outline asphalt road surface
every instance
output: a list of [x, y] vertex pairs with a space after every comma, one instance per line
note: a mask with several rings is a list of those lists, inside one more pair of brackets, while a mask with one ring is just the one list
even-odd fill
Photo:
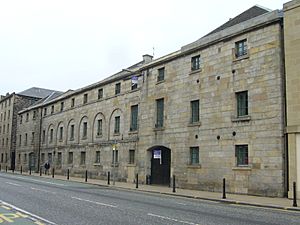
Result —
[[186, 225], [227, 225], [264, 225], [271, 224], [294, 225], [300, 225], [300, 213], [288, 211], [227, 204], [193, 199], [146, 193], [137, 191], [130, 191], [81, 183], [51, 179], [41, 177], [25, 176], [0, 172], [0, 200], [27, 212], [33, 217], [37, 218], [44, 224], [73, 225], [114, 225], [118, 224], [127, 225], [166, 225], [171, 224]]

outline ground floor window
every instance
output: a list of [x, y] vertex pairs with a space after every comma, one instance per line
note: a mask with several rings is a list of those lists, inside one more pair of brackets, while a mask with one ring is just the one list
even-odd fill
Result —
[[80, 164], [83, 165], [86, 163], [86, 152], [81, 152]]
[[239, 166], [248, 166], [249, 161], [248, 160], [248, 145], [237, 145], [236, 144], [235, 149], [236, 165]]
[[72, 164], [73, 162], [73, 152], [69, 152], [68, 155], [68, 164]]
[[135, 150], [129, 150], [129, 164], [134, 164], [135, 162]]
[[190, 164], [193, 165], [199, 164], [199, 147], [190, 147]]

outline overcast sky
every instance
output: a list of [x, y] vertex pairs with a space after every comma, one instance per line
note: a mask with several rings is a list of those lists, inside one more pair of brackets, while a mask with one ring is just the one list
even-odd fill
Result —
[[182, 46], [196, 40], [222, 24], [256, 4], [260, 5], [273, 10], [280, 9], [287, 0], [228, 0], [224, 1], [214, 0], [114, 0], [0, 0], [0, 95], [9, 92], [19, 92], [33, 86], [63, 91], [80, 88], [101, 80], [141, 60], [143, 54], [154, 54], [154, 59], [178, 50]]

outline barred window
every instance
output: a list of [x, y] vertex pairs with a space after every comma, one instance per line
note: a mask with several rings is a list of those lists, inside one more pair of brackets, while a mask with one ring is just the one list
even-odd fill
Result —
[[237, 58], [242, 56], [247, 55], [248, 52], [247, 47], [247, 40], [245, 39], [240, 41], [239, 41], [235, 43], [235, 54]]
[[199, 147], [190, 147], [190, 164], [192, 165], [199, 164]]
[[195, 101], [191, 101], [191, 123], [199, 122], [199, 100], [193, 100]]
[[191, 69], [192, 71], [200, 69], [200, 55], [198, 55], [191, 58]]
[[163, 127], [164, 123], [164, 100], [162, 97], [161, 99], [157, 99], [156, 102], [156, 123], [155, 127], [159, 128], [162, 127]]
[[235, 148], [235, 154], [237, 165], [238, 166], [248, 166], [249, 161], [248, 160], [248, 145], [236, 145]]
[[248, 91], [242, 91], [244, 92], [240, 92], [236, 93], [237, 103], [237, 116], [239, 117], [243, 116], [247, 116], [248, 114]]

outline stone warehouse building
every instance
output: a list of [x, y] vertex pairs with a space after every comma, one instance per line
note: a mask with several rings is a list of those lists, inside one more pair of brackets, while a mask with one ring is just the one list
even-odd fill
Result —
[[284, 51], [283, 12], [278, 10], [270, 11], [258, 6], [254, 6], [198, 40], [183, 47], [177, 51], [155, 60], [150, 55], [144, 55], [142, 61], [101, 81], [74, 91], [71, 90], [53, 99], [45, 99], [19, 112], [18, 121], [16, 152], [16, 167], [30, 168], [38, 169], [47, 160], [58, 173], [65, 174], [68, 168], [73, 175], [82, 176], [85, 170], [89, 170], [90, 176], [103, 180], [110, 171], [119, 181], [134, 182], [137, 172], [141, 183], [145, 183], [148, 177], [152, 184], [170, 185], [170, 177], [175, 174], [178, 187], [215, 191], [221, 191], [222, 178], [226, 178], [229, 192], [267, 196], [285, 196], [289, 190], [286, 129], [285, 102], [285, 64]]
[[0, 161], [0, 165], [4, 167], [4, 166], [8, 166], [9, 169], [13, 169], [15, 165], [16, 138], [17, 126], [17, 120], [18, 112], [23, 109], [26, 108], [42, 98], [49, 95], [54, 91], [51, 90], [43, 89], [34, 87], [26, 90], [19, 93], [14, 93], [10, 94], [8, 93], [4, 96], [0, 95], [0, 157], [1, 157]]

